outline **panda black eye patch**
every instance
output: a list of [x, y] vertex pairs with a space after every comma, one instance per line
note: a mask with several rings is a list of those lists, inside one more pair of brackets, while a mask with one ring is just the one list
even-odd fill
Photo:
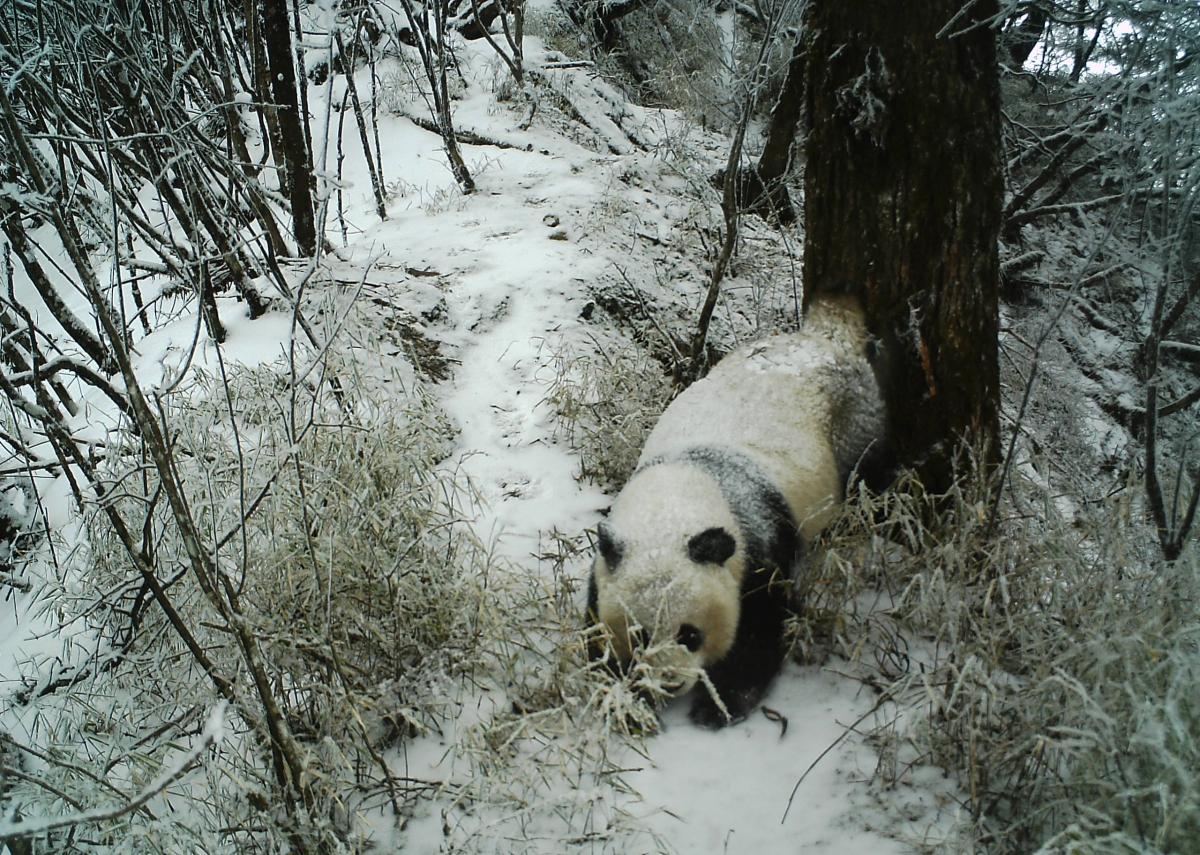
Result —
[[703, 563], [722, 564], [734, 554], [736, 547], [736, 543], [733, 537], [724, 528], [714, 527], [705, 530], [691, 537], [687, 544], [688, 555], [694, 562]]
[[698, 651], [703, 644], [704, 638], [704, 633], [694, 625], [685, 623], [681, 625], [676, 635], [676, 641], [690, 651], [694, 653]]

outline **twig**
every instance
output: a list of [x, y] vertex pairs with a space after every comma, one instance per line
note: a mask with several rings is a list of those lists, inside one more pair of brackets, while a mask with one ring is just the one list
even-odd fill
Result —
[[[345, 76], [347, 86], [360, 136], [364, 157], [369, 173], [376, 204], [376, 211], [381, 220], [386, 220], [387, 216], [383, 185], [375, 165], [362, 107], [355, 82], [354, 67], [354, 57], [352, 53]], [[333, 31], [340, 55], [346, 56], [345, 45], [339, 30], [334, 26]], [[357, 53], [358, 40], [356, 36], [354, 44]]]
[[0, 572], [0, 586], [6, 586], [26, 593], [32, 589], [32, 584], [27, 580], [19, 577], [14, 574], [6, 572]]
[[141, 791], [122, 804], [107, 808], [97, 808], [60, 817], [13, 822], [0, 821], [0, 839], [34, 837], [57, 829], [101, 822], [117, 818], [136, 810], [159, 794], [189, 770], [196, 761], [213, 745], [224, 737], [224, 715], [227, 704], [220, 702], [214, 708], [200, 737], [199, 744]]
[[[528, 146], [515, 143], [506, 142], [471, 130], [455, 127], [453, 131], [453, 136], [458, 142], [471, 145], [485, 145], [505, 149], [528, 150]], [[429, 119], [416, 115], [405, 113], [405, 117], [424, 130], [441, 135], [442, 131], [436, 123]]]
[[789, 796], [786, 808], [780, 821], [781, 825], [785, 823], [795, 797], [801, 785], [807, 777], [820, 762], [864, 721], [877, 712], [884, 703], [892, 699], [891, 691], [881, 694], [873, 706], [850, 725], [812, 761], [796, 782]]
[[1165, 405], [1158, 410], [1158, 415], [1161, 417], [1169, 416], [1186, 409], [1200, 401], [1200, 385], [1174, 402]]

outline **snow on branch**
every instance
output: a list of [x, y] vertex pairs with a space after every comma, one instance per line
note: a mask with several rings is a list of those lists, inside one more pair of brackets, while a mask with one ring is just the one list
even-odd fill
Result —
[[1159, 342], [1161, 349], [1168, 354], [1181, 360], [1193, 363], [1200, 363], [1200, 345], [1185, 342], [1169, 340]]
[[68, 371], [97, 388], [124, 412], [129, 414], [129, 404], [124, 395], [104, 376], [89, 365], [77, 359], [67, 356], [60, 356], [34, 368], [10, 375], [7, 378], [14, 388], [21, 388], [50, 378], [62, 371]]
[[1088, 211], [1119, 203], [1129, 197], [1127, 193], [1117, 193], [1095, 198], [1087, 201], [1056, 204], [1027, 209], [1008, 217], [1005, 224], [1006, 229], [1013, 230], [1034, 220], [1044, 217], [1065, 214], [1082, 214]]
[[211, 746], [222, 740], [225, 732], [225, 712], [227, 704], [221, 701], [213, 709], [196, 745], [187, 754], [180, 758], [157, 778], [135, 795], [131, 796], [123, 803], [109, 807], [95, 808], [60, 817], [34, 819], [19, 821], [8, 820], [0, 821], [0, 840], [30, 838], [58, 829], [106, 821], [117, 818], [138, 809], [164, 790], [189, 770]]

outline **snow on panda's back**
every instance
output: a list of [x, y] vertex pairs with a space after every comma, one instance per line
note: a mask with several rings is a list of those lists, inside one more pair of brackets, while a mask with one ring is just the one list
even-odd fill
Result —
[[841, 499], [845, 473], [872, 438], [882, 434], [882, 408], [872, 370], [866, 358], [867, 335], [860, 314], [847, 300], [815, 300], [799, 333], [777, 335], [742, 346], [730, 353], [704, 378], [691, 386], [670, 404], [647, 439], [638, 465], [696, 447], [729, 448], [751, 457], [788, 500], [804, 537], [813, 538], [829, 521]]

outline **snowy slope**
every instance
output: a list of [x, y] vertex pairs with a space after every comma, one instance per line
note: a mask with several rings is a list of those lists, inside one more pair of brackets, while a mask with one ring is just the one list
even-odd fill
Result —
[[[468, 481], [484, 501], [474, 529], [511, 568], [550, 583], [556, 569], [540, 555], [554, 531], [576, 537], [595, 524], [610, 497], [579, 477], [579, 462], [546, 398], [566, 353], [596, 353], [600, 347], [630, 347], [631, 328], [589, 308], [599, 293], [630, 280], [643, 292], [659, 327], [686, 333], [703, 294], [705, 265], [699, 235], [720, 218], [703, 178], [724, 157], [723, 140], [686, 128], [676, 115], [628, 106], [615, 91], [580, 69], [545, 71], [532, 97], [542, 100], [529, 128], [527, 104], [495, 101], [496, 61], [482, 41], [459, 51], [465, 85], [456, 104], [456, 125], [505, 144], [463, 146], [479, 190], [466, 198], [456, 190], [437, 137], [398, 114], [382, 114], [383, 169], [391, 191], [386, 222], [377, 219], [357, 136], [348, 121], [339, 145], [327, 105], [340, 102], [339, 77], [309, 92], [319, 156], [328, 175], [337, 149], [344, 155], [342, 184], [349, 242], [342, 247], [340, 222], [327, 215], [326, 232], [337, 252], [323, 262], [322, 275], [334, 283], [362, 283], [362, 299], [377, 299], [380, 313], [401, 312], [435, 348], [449, 373], [430, 387], [457, 426], [456, 448], [446, 465]], [[595, 736], [604, 760], [572, 780], [570, 769], [539, 768], [538, 732], [526, 744], [514, 737], [514, 798], [479, 807], [467, 804], [452, 786], [429, 798], [402, 828], [381, 814], [365, 816], [379, 851], [561, 851], [786, 853], [900, 853], [918, 850], [949, 835], [956, 819], [954, 787], [933, 770], [914, 769], [891, 791], [871, 783], [880, 757], [865, 735], [898, 715], [858, 681], [829, 667], [788, 665], [765, 702], [788, 726], [762, 715], [716, 733], [689, 724], [680, 703], [665, 709], [660, 734]], [[730, 279], [716, 334], [727, 340], [754, 334], [789, 314], [798, 237], [785, 240], [750, 222], [746, 238], [754, 250]], [[496, 684], [458, 689], [457, 718], [388, 755], [398, 773], [459, 785], [481, 768], [469, 741], [493, 717], [508, 714], [511, 701]], [[285, 311], [249, 323], [239, 304], [226, 297], [220, 307], [230, 332], [225, 360], [254, 365], [284, 351], [291, 326]], [[5, 609], [0, 635], [9, 634], [0, 671], [7, 677], [35, 669], [53, 657], [58, 639], [27, 637], [38, 625], [18, 607]], [[154, 384], [184, 362], [195, 319], [183, 318], [138, 345], [144, 382]], [[397, 111], [423, 115], [424, 105], [394, 68], [388, 101]], [[587, 554], [566, 562], [581, 621]], [[586, 119], [589, 129], [566, 117], [556, 90]], [[535, 69], [547, 55], [531, 40], [526, 57]], [[203, 345], [194, 364], [212, 368], [211, 345]]]
[[[532, 151], [464, 146], [467, 163], [477, 165], [478, 192], [433, 212], [393, 199], [389, 221], [365, 227], [346, 255], [360, 263], [381, 250], [410, 266], [437, 270], [447, 312], [429, 331], [460, 362], [438, 393], [460, 429], [458, 460], [489, 506], [476, 524], [483, 536], [495, 536], [499, 551], [530, 573], [544, 572], [534, 555], [548, 531], [577, 533], [593, 525], [609, 500], [597, 487], [578, 480], [578, 461], [557, 436], [554, 414], [544, 401], [561, 350], [593, 350], [596, 337], [609, 342], [622, 335], [601, 322], [579, 317], [593, 290], [623, 271], [665, 308], [676, 299], [701, 299], [702, 278], [671, 286], [655, 282], [654, 267], [667, 264], [662, 245], [683, 246], [686, 218], [699, 203], [676, 194], [687, 187], [669, 158], [625, 145], [628, 154], [582, 146], [535, 122], [530, 131], [519, 130], [520, 109], [497, 109], [488, 98], [469, 95], [458, 105], [457, 124], [501, 141], [526, 141]], [[626, 839], [599, 834], [582, 844], [598, 822], [590, 812], [554, 813], [552, 793], [544, 793], [546, 816], [455, 817], [453, 808], [435, 803], [397, 839], [410, 852], [479, 847], [483, 851], [556, 851], [574, 837], [586, 851], [773, 852], [901, 853], [945, 833], [955, 816], [951, 787], [934, 775], [912, 793], [903, 811], [878, 804], [902, 795], [878, 793], [870, 782], [878, 758], [861, 736], [893, 714], [886, 707], [873, 715], [874, 695], [855, 681], [815, 667], [788, 666], [766, 703], [790, 722], [786, 732], [763, 716], [717, 733], [694, 728], [677, 703], [664, 714], [663, 730], [614, 760], [631, 792], [586, 796], [625, 818]], [[437, 185], [426, 167], [435, 138], [415, 136], [401, 119], [385, 125], [386, 173], [404, 178], [414, 159], [409, 143], [420, 146], [417, 164], [427, 196], [454, 193], [448, 171]], [[403, 772], [420, 778], [447, 779], [459, 772], [446, 733], [407, 748]], [[602, 116], [615, 94], [577, 70], [556, 78], [587, 115]], [[636, 137], [654, 140], [657, 128], [669, 128], [676, 119], [626, 107]], [[790, 794], [804, 770], [814, 763], [785, 818]], [[487, 67], [487, 46], [479, 46], [472, 68]], [[586, 559], [571, 568], [582, 591]], [[365, 184], [355, 183], [366, 218]], [[734, 279], [733, 292], [751, 287]], [[848, 726], [858, 730], [839, 742]]]

